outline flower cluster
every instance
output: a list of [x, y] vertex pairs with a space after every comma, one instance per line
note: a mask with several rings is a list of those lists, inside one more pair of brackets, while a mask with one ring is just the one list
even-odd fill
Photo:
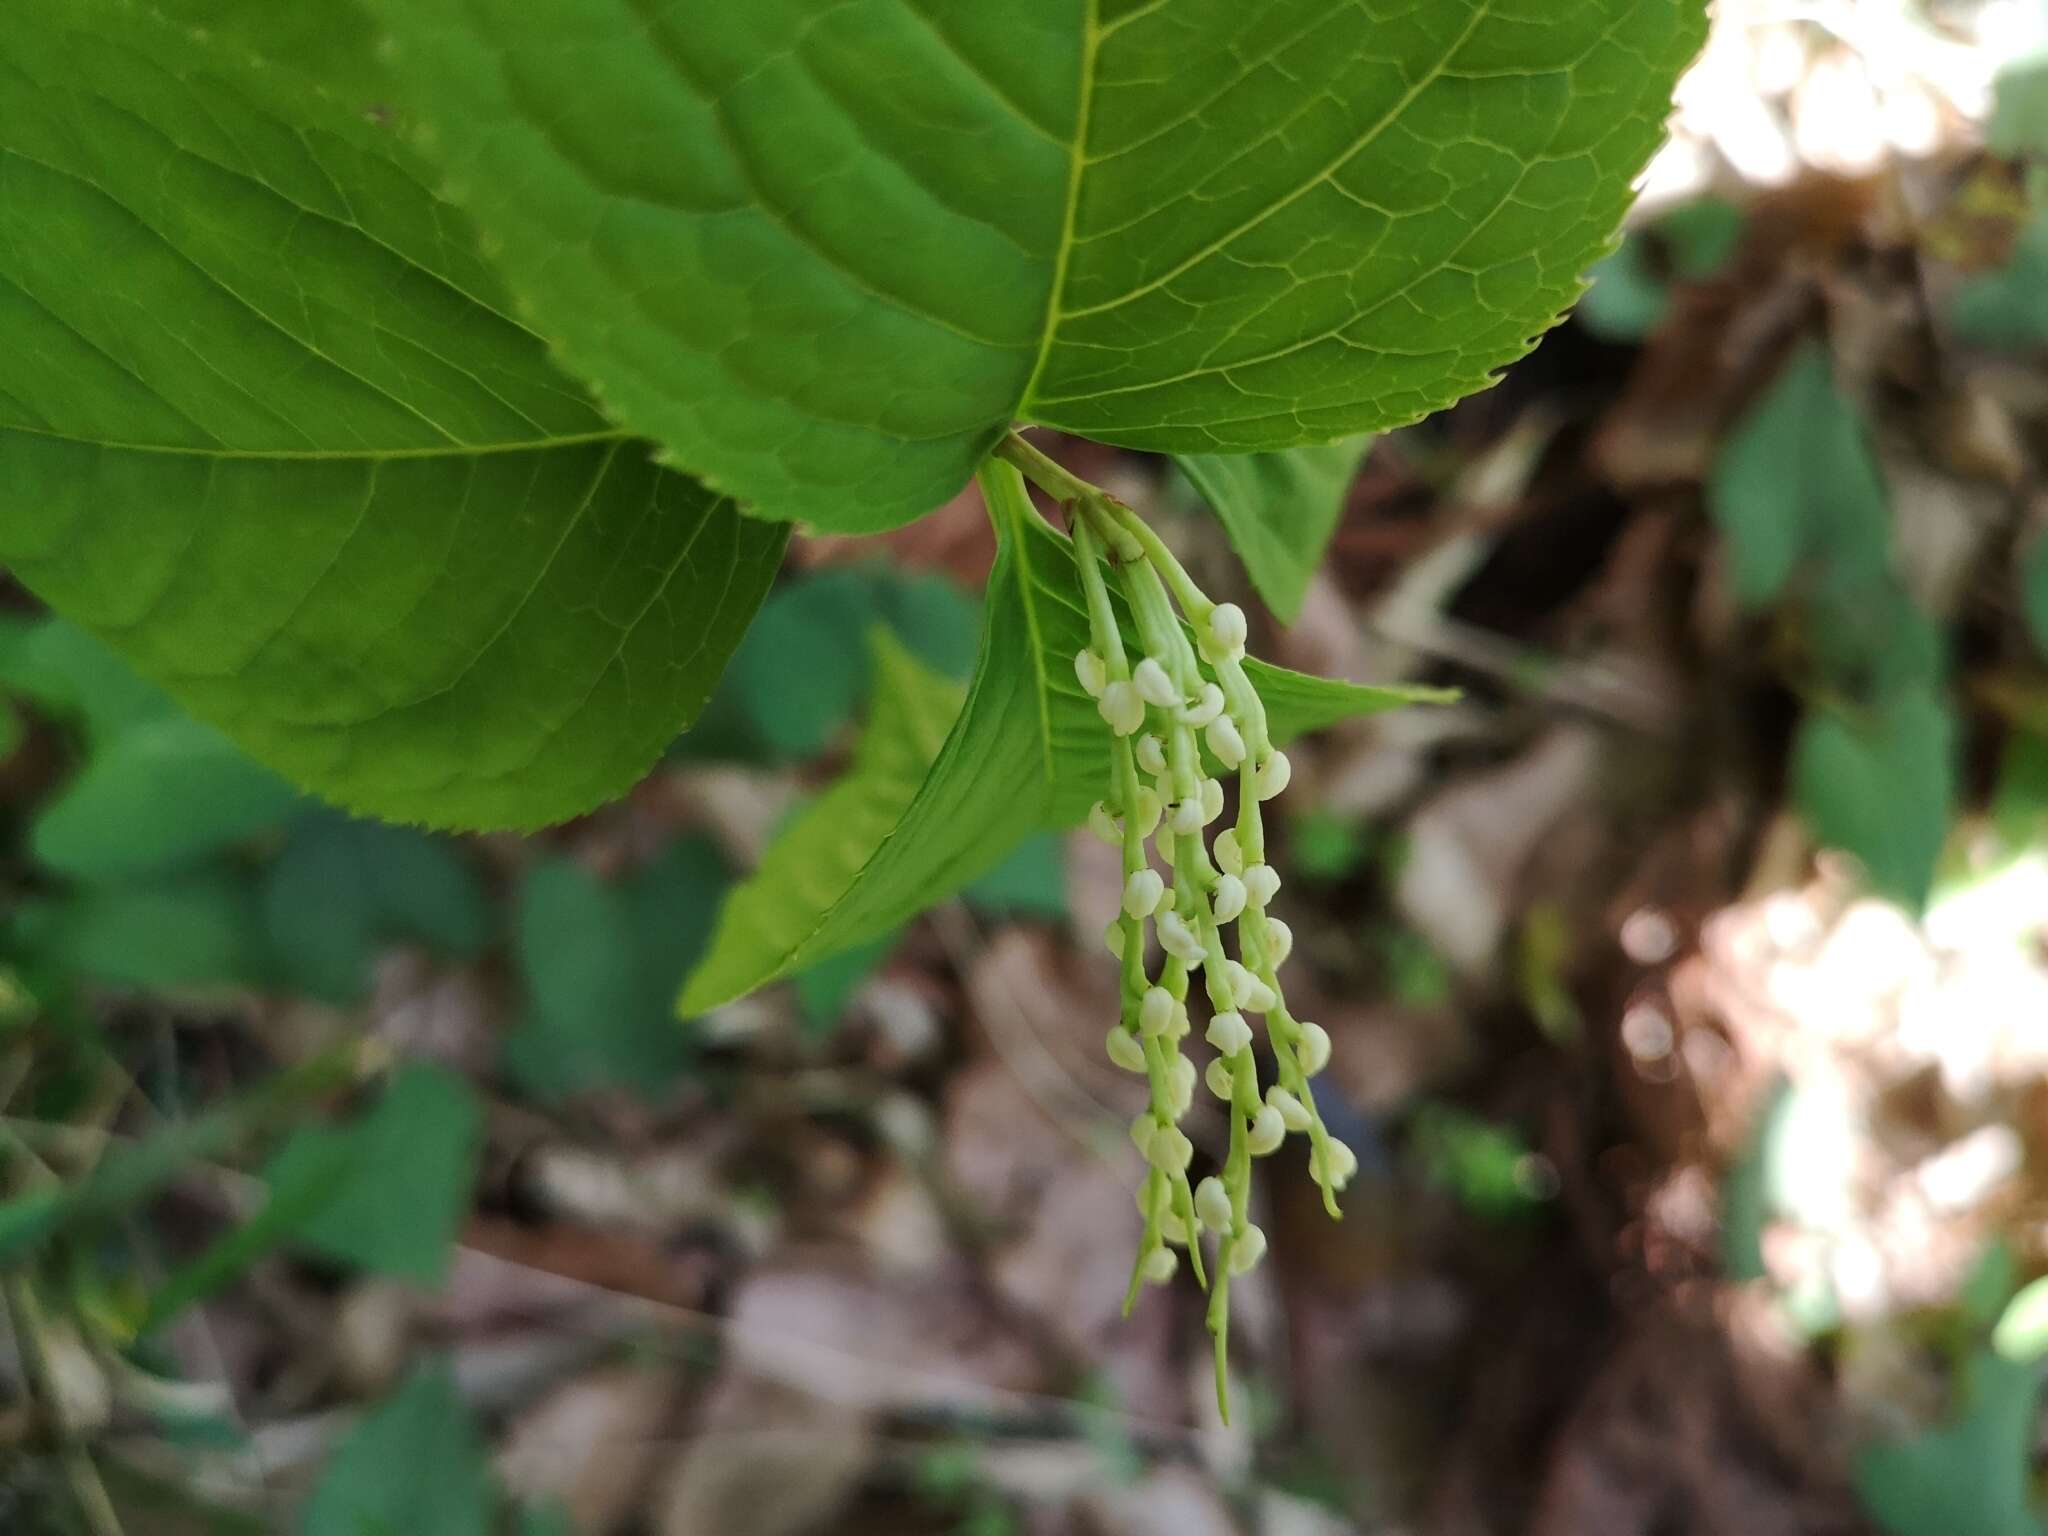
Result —
[[[1264, 708], [1243, 667], [1247, 620], [1237, 605], [1209, 601], [1148, 526], [1119, 504], [1096, 492], [1073, 504], [1076, 557], [1090, 621], [1091, 644], [1075, 657], [1076, 676], [1113, 732], [1110, 794], [1093, 808], [1091, 829], [1123, 850], [1123, 910], [1104, 938], [1123, 966], [1122, 1017], [1106, 1038], [1111, 1061], [1149, 1081], [1149, 1104], [1130, 1130], [1150, 1169], [1137, 1197], [1144, 1224], [1127, 1305], [1143, 1282], [1164, 1283], [1174, 1275], [1183, 1249], [1198, 1280], [1208, 1285], [1221, 1397], [1227, 1345], [1228, 1279], [1254, 1268], [1266, 1250], [1265, 1234], [1248, 1219], [1251, 1161], [1276, 1150], [1290, 1132], [1308, 1137], [1310, 1168], [1329, 1209], [1357, 1166], [1351, 1150], [1324, 1130], [1309, 1083], [1330, 1058], [1329, 1034], [1289, 1013], [1278, 972], [1293, 944], [1290, 928], [1268, 910], [1282, 882], [1266, 857], [1261, 805], [1287, 788], [1290, 760], [1269, 741]], [[1230, 1144], [1222, 1169], [1190, 1187], [1191, 1141], [1179, 1125], [1192, 1103], [1199, 1073], [1182, 1044], [1192, 1034], [1188, 998], [1197, 977], [1209, 1009], [1204, 1038], [1215, 1053], [1199, 1076], [1227, 1113]], [[1105, 561], [1114, 572], [1137, 643], [1134, 660], [1104, 573]], [[1260, 1085], [1253, 1018], [1260, 1020], [1273, 1063], [1270, 1082]], [[1214, 1283], [1204, 1273], [1201, 1236], [1215, 1236]], [[1148, 925], [1164, 958], [1156, 975], [1148, 972]], [[1228, 778], [1237, 788], [1235, 819], [1222, 827]]]

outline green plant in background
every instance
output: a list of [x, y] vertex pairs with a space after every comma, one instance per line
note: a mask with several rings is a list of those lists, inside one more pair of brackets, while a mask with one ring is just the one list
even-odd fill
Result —
[[[810, 701], [753, 733], [769, 754], [807, 751], [869, 690], [868, 727], [847, 775], [795, 821], [710, 931], [687, 920], [685, 1014], [858, 956], [1047, 833], [1094, 817], [1125, 849], [1124, 1018], [1111, 1049], [1152, 1084], [1141, 1279], [1171, 1269], [1170, 1237], [1220, 1233], [1210, 1314], [1222, 1390], [1228, 1279], [1263, 1243], [1246, 1216], [1248, 1159], [1302, 1129], [1327, 1196], [1349, 1171], [1307, 1088], [1326, 1048], [1283, 1007], [1260, 802], [1284, 787], [1292, 735], [1422, 696], [1313, 679], [1243, 658], [1244, 615], [1199, 593], [1144, 522], [1015, 435], [1033, 425], [1178, 457], [1277, 612], [1296, 609], [1366, 438], [1485, 386], [1569, 306], [1616, 229], [1704, 21], [1696, 0], [1464, 0], [1389, 9], [1312, 0], [1077, 0], [625, 5], [624, 0], [169, 1], [170, 20], [126, 0], [23, 0], [0, 47], [0, 560], [53, 608], [118, 652], [195, 716], [93, 724], [93, 765], [38, 829], [49, 853], [96, 877], [141, 855], [166, 864], [301, 815], [286, 780], [360, 814], [447, 827], [543, 826], [619, 795], [703, 712], [726, 661]], [[256, 893], [207, 868], [115, 903], [96, 885], [26, 928], [90, 973], [94, 935], [187, 925], [176, 963], [236, 975], [258, 968], [244, 909], [318, 995], [350, 993], [371, 945], [395, 931], [460, 950], [485, 938], [458, 867], [424, 846], [308, 811]], [[535, 870], [521, 898], [522, 959], [533, 1008], [511, 1048], [512, 1071], [538, 1094], [671, 1072], [676, 1049], [641, 1026], [682, 966], [637, 963], [604, 941], [722, 878], [702, 862], [615, 892], [562, 865]], [[919, 645], [906, 592], [855, 598], [904, 633], [860, 657], [811, 655], [795, 612], [771, 605], [757, 653], [743, 646], [793, 527], [864, 534], [911, 521], [979, 479], [1000, 543], [965, 694], [945, 678], [958, 644]], [[1233, 1128], [1223, 1177], [1189, 1189], [1184, 990], [1201, 969]], [[224, 746], [213, 726], [253, 757], [241, 789], [143, 843], [104, 835], [104, 811]], [[411, 1272], [432, 1232], [358, 1232], [340, 1195], [293, 1221], [301, 1242]], [[401, 1076], [359, 1128], [365, 1164], [408, 1155], [426, 1080]], [[288, 1144], [270, 1174], [278, 1210], [348, 1159], [324, 1132]], [[1279, 1078], [1260, 1089], [1245, 1012], [1263, 1012]], [[1035, 514], [1018, 467], [1069, 511], [1072, 540]], [[1240, 786], [1235, 824], [1205, 845], [1229, 773]], [[462, 1137], [444, 1131], [429, 1160], [459, 1178]], [[1170, 956], [1155, 985], [1142, 954], [1148, 917]], [[330, 888], [346, 915], [308, 921]]]

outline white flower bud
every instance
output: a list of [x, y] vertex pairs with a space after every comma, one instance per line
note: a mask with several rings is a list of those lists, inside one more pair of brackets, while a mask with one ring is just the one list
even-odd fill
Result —
[[1235, 828], [1227, 828], [1216, 836], [1213, 842], [1212, 851], [1216, 864], [1226, 873], [1232, 875], [1241, 875], [1245, 866]]
[[1287, 1129], [1292, 1132], [1306, 1132], [1312, 1123], [1310, 1113], [1302, 1102], [1282, 1086], [1275, 1084], [1268, 1089], [1265, 1102], [1279, 1112]]
[[1151, 787], [1141, 786], [1136, 793], [1136, 827], [1141, 838], [1151, 836], [1159, 824], [1163, 808], [1160, 796]]
[[1134, 1117], [1129, 1128], [1129, 1137], [1142, 1156], [1149, 1156], [1151, 1147], [1161, 1128], [1149, 1110]]
[[1201, 813], [1201, 804], [1198, 797], [1191, 797], [1176, 803], [1167, 822], [1176, 836], [1197, 836], [1205, 825]]
[[1334, 1191], [1343, 1189], [1357, 1172], [1357, 1158], [1351, 1148], [1343, 1142], [1333, 1138], [1326, 1141], [1326, 1148], [1313, 1151], [1311, 1157], [1311, 1174], [1314, 1181]]
[[1277, 969], [1291, 954], [1294, 943], [1294, 937], [1290, 926], [1277, 917], [1268, 917], [1266, 921], [1268, 954], [1271, 964]]
[[1228, 714], [1220, 715], [1207, 726], [1205, 734], [1210, 751], [1225, 768], [1234, 770], [1242, 763], [1246, 755], [1245, 744], [1236, 724]]
[[1225, 1056], [1233, 1056], [1249, 1047], [1253, 1039], [1253, 1031], [1240, 1012], [1226, 1011], [1213, 1015], [1205, 1036], [1209, 1044]]
[[1257, 797], [1262, 801], [1271, 800], [1285, 791], [1291, 779], [1291, 763], [1284, 751], [1274, 750], [1260, 766], [1256, 776]]
[[1225, 874], [1219, 877], [1213, 895], [1213, 910], [1216, 921], [1221, 924], [1235, 920], [1245, 909], [1247, 901], [1246, 889], [1242, 881], [1234, 875]]
[[1074, 664], [1077, 680], [1085, 692], [1092, 698], [1100, 699], [1107, 684], [1106, 664], [1101, 656], [1092, 649], [1086, 648], [1076, 653]]
[[1108, 924], [1103, 932], [1103, 942], [1113, 957], [1121, 962], [1125, 952], [1125, 933], [1120, 919]]
[[1133, 674], [1133, 682], [1145, 702], [1161, 709], [1173, 709], [1182, 703], [1182, 697], [1165, 668], [1155, 659], [1148, 656], [1139, 662]]
[[1277, 872], [1270, 864], [1260, 863], [1246, 868], [1242, 877], [1246, 886], [1248, 899], [1252, 905], [1263, 908], [1269, 904], [1280, 889], [1281, 882]]
[[1233, 1097], [1234, 1081], [1229, 1064], [1224, 1060], [1219, 1058], [1210, 1060], [1205, 1072], [1205, 1083], [1212, 1095], [1218, 1099], [1227, 1102]]
[[1284, 1140], [1286, 1132], [1285, 1124], [1278, 1111], [1267, 1105], [1262, 1107], [1252, 1121], [1247, 1138], [1248, 1149], [1253, 1155], [1262, 1156], [1277, 1150]]
[[1189, 1013], [1184, 1002], [1177, 1001], [1174, 1006], [1173, 1017], [1164, 1037], [1168, 1042], [1176, 1042], [1187, 1035], [1190, 1029]]
[[1106, 1037], [1105, 1046], [1108, 1057], [1118, 1068], [1135, 1073], [1144, 1073], [1147, 1069], [1144, 1052], [1139, 1040], [1119, 1024], [1111, 1028]]
[[1176, 1119], [1185, 1115], [1191, 1106], [1196, 1082], [1196, 1070], [1192, 1061], [1176, 1053], [1168, 1073], [1168, 1084], [1171, 1106]]
[[1141, 1263], [1141, 1273], [1146, 1282], [1157, 1285], [1164, 1285], [1171, 1281], [1178, 1267], [1178, 1256], [1169, 1248], [1163, 1246], [1150, 1252]]
[[1186, 1135], [1173, 1126], [1160, 1126], [1151, 1138], [1145, 1154], [1153, 1167], [1170, 1174], [1182, 1173], [1192, 1160], [1193, 1145]]
[[1305, 1021], [1299, 1027], [1300, 1038], [1296, 1048], [1297, 1060], [1305, 1076], [1314, 1077], [1328, 1065], [1332, 1048], [1330, 1035], [1320, 1024]]
[[1205, 728], [1224, 712], [1226, 701], [1220, 687], [1213, 683], [1205, 685], [1196, 703], [1178, 711], [1182, 722], [1197, 729]]
[[1224, 806], [1224, 790], [1220, 780], [1205, 778], [1200, 782], [1200, 803], [1202, 824], [1206, 826], [1221, 816]]
[[1251, 1012], [1268, 1013], [1277, 1006], [1278, 1000], [1273, 990], [1256, 975], [1238, 962], [1232, 961], [1226, 965], [1226, 982], [1238, 1007]]
[[1122, 899], [1122, 909], [1132, 919], [1141, 919], [1151, 916], [1158, 908], [1165, 895], [1165, 884], [1161, 875], [1153, 869], [1145, 868], [1131, 872], [1127, 879]]
[[1126, 680], [1108, 683], [1098, 703], [1098, 712], [1116, 735], [1125, 736], [1133, 734], [1142, 728], [1145, 716], [1145, 703], [1134, 682]]
[[1169, 1211], [1161, 1216], [1159, 1222], [1159, 1236], [1165, 1243], [1183, 1246], [1188, 1242], [1188, 1231], [1185, 1223], [1179, 1215]]
[[1220, 1233], [1230, 1230], [1234, 1223], [1232, 1204], [1228, 1193], [1221, 1181], [1213, 1175], [1204, 1178], [1194, 1191], [1193, 1200], [1195, 1212], [1203, 1226]]
[[1159, 825], [1152, 834], [1155, 848], [1160, 858], [1168, 864], [1174, 863], [1176, 840], [1175, 835], [1170, 825]]
[[1200, 965], [1206, 957], [1206, 951], [1190, 926], [1175, 910], [1165, 910], [1157, 915], [1156, 924], [1160, 942], [1168, 953], [1191, 967]]
[[1156, 734], [1146, 733], [1141, 735], [1135, 747], [1135, 756], [1137, 764], [1145, 773], [1154, 777], [1162, 777], [1168, 773], [1168, 767], [1162, 742]]
[[1172, 1023], [1175, 1001], [1170, 993], [1164, 987], [1152, 986], [1144, 992], [1139, 1008], [1140, 1032], [1147, 1038], [1156, 1037], [1166, 1032]]
[[1244, 611], [1236, 604], [1227, 602], [1217, 605], [1211, 612], [1208, 624], [1209, 639], [1220, 652], [1226, 655], [1241, 654], [1248, 637], [1248, 623]]
[[1248, 1223], [1243, 1232], [1238, 1235], [1232, 1247], [1228, 1266], [1232, 1275], [1240, 1276], [1246, 1274], [1262, 1260], [1267, 1251], [1267, 1242], [1264, 1233], [1257, 1225]]
[[1088, 823], [1089, 830], [1100, 840], [1117, 846], [1122, 840], [1122, 826], [1103, 801], [1096, 801], [1089, 814]]

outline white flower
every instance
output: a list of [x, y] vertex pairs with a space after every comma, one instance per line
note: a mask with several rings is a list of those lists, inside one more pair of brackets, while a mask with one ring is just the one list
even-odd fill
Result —
[[1269, 863], [1259, 863], [1245, 869], [1242, 877], [1245, 883], [1250, 904], [1262, 908], [1266, 907], [1278, 892], [1281, 882], [1277, 872]]
[[1238, 962], [1232, 961], [1226, 963], [1225, 979], [1238, 1008], [1260, 1013], [1270, 1012], [1277, 1006], [1278, 1000], [1273, 990], [1255, 974]]
[[1108, 924], [1102, 935], [1104, 944], [1114, 958], [1122, 961], [1125, 950], [1125, 935], [1121, 919]]
[[1178, 1258], [1172, 1249], [1163, 1246], [1155, 1249], [1145, 1257], [1141, 1265], [1141, 1274], [1148, 1283], [1162, 1285], [1169, 1283], [1177, 1270]]
[[1158, 736], [1150, 732], [1140, 736], [1135, 748], [1135, 755], [1138, 766], [1146, 773], [1156, 778], [1164, 776], [1169, 772], [1163, 745]]
[[1241, 875], [1245, 866], [1235, 828], [1227, 828], [1216, 836], [1211, 848], [1218, 867], [1229, 875]]
[[1274, 750], [1260, 766], [1256, 776], [1257, 797], [1262, 801], [1273, 799], [1286, 789], [1291, 779], [1291, 763], [1284, 751]]
[[1234, 1085], [1233, 1075], [1227, 1062], [1220, 1058], [1210, 1060], [1205, 1072], [1205, 1083], [1212, 1095], [1220, 1100], [1227, 1102], [1233, 1097]]
[[1088, 823], [1089, 830], [1101, 840], [1112, 845], [1120, 844], [1122, 840], [1122, 826], [1103, 801], [1096, 801], [1089, 814]]
[[1192, 1142], [1177, 1127], [1161, 1125], [1152, 1136], [1145, 1153], [1152, 1166], [1168, 1174], [1184, 1172], [1192, 1158]]
[[1246, 756], [1245, 744], [1236, 724], [1227, 713], [1208, 723], [1205, 734], [1210, 751], [1226, 769], [1237, 769]]
[[1240, 1012], [1226, 1011], [1213, 1015], [1205, 1036], [1207, 1042], [1224, 1056], [1233, 1056], [1249, 1047], [1253, 1039], [1253, 1031]]
[[1294, 943], [1294, 937], [1290, 926], [1277, 917], [1268, 917], [1266, 921], [1268, 956], [1273, 967], [1278, 968], [1291, 954]]
[[1165, 884], [1163, 878], [1155, 869], [1143, 868], [1132, 872], [1127, 879], [1122, 899], [1122, 910], [1132, 919], [1141, 919], [1151, 916], [1158, 908], [1165, 895]]
[[1174, 807], [1168, 822], [1169, 827], [1178, 836], [1197, 836], [1205, 824], [1202, 815], [1201, 801], [1198, 796], [1179, 801]]
[[1165, 1243], [1185, 1246], [1188, 1240], [1188, 1233], [1185, 1223], [1179, 1215], [1170, 1211], [1161, 1215], [1159, 1222], [1159, 1235]]
[[1321, 1072], [1330, 1060], [1332, 1045], [1330, 1035], [1320, 1024], [1305, 1021], [1299, 1027], [1300, 1038], [1296, 1046], [1297, 1060], [1305, 1076], [1312, 1077]]
[[1107, 684], [1106, 666], [1102, 657], [1092, 649], [1085, 648], [1075, 654], [1074, 665], [1077, 680], [1083, 689], [1090, 697], [1100, 699]]
[[1267, 1242], [1264, 1233], [1257, 1225], [1248, 1223], [1232, 1246], [1228, 1267], [1231, 1274], [1240, 1276], [1247, 1273], [1261, 1261], [1267, 1250]]
[[1134, 682], [1125, 680], [1107, 683], [1098, 704], [1098, 712], [1117, 736], [1126, 736], [1133, 734], [1142, 728], [1145, 716], [1145, 703]]
[[1176, 1118], [1183, 1117], [1191, 1106], [1196, 1082], [1196, 1070], [1192, 1061], [1186, 1057], [1176, 1054], [1168, 1072], [1168, 1086], [1173, 1113]]
[[1157, 931], [1161, 943], [1168, 953], [1191, 967], [1199, 966], [1206, 957], [1206, 951], [1200, 941], [1184, 919], [1176, 911], [1169, 910], [1158, 913], [1156, 920]]
[[1169, 864], [1174, 863], [1175, 851], [1175, 835], [1170, 825], [1160, 825], [1153, 834], [1154, 845], [1160, 859]]
[[1148, 704], [1164, 709], [1170, 709], [1182, 704], [1182, 698], [1166, 670], [1156, 659], [1148, 656], [1139, 662], [1133, 674], [1133, 681], [1139, 693]]
[[1248, 623], [1244, 611], [1236, 604], [1227, 602], [1217, 605], [1211, 612], [1208, 624], [1209, 639], [1220, 652], [1226, 655], [1242, 654], [1248, 635]]
[[1219, 877], [1213, 895], [1213, 911], [1216, 921], [1221, 924], [1233, 921], [1245, 910], [1247, 899], [1246, 889], [1242, 881], [1234, 875], [1224, 874]]
[[1223, 713], [1226, 701], [1220, 687], [1213, 683], [1205, 684], [1197, 703], [1181, 709], [1178, 714], [1182, 722], [1197, 729], [1202, 729]]
[[1212, 1175], [1204, 1178], [1194, 1191], [1193, 1202], [1197, 1217], [1204, 1226], [1219, 1233], [1230, 1230], [1234, 1222], [1231, 1200], [1221, 1181]]
[[1175, 1001], [1170, 992], [1158, 985], [1147, 988], [1142, 997], [1139, 1010], [1140, 1032], [1147, 1038], [1156, 1037], [1166, 1032], [1173, 1020]]
[[1286, 1126], [1279, 1112], [1267, 1104], [1259, 1110], [1252, 1123], [1247, 1136], [1247, 1149], [1255, 1156], [1267, 1155], [1278, 1149], [1286, 1136]]
[[1301, 1101], [1279, 1084], [1274, 1084], [1267, 1090], [1266, 1103], [1279, 1112], [1287, 1130], [1294, 1132], [1303, 1132], [1309, 1129], [1311, 1122], [1310, 1112]]
[[1111, 1061], [1121, 1069], [1134, 1073], [1146, 1072], [1146, 1062], [1144, 1052], [1139, 1040], [1120, 1024], [1111, 1028], [1105, 1040], [1106, 1051]]
[[1326, 1150], [1320, 1149], [1311, 1154], [1311, 1173], [1316, 1182], [1334, 1190], [1341, 1190], [1357, 1172], [1356, 1154], [1344, 1142], [1332, 1138], [1325, 1143]]
[[1151, 836], [1159, 824], [1163, 807], [1158, 793], [1148, 786], [1140, 786], [1136, 793], [1136, 825], [1140, 838]]
[[1136, 1116], [1129, 1126], [1129, 1137], [1142, 1156], [1149, 1156], [1152, 1145], [1162, 1128], [1151, 1112], [1147, 1111]]

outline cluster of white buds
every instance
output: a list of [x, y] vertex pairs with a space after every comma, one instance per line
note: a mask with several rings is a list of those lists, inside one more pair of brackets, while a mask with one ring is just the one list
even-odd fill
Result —
[[[1198, 1279], [1210, 1287], [1209, 1325], [1216, 1342], [1219, 1400], [1224, 1392], [1229, 1276], [1250, 1271], [1266, 1252], [1265, 1234], [1248, 1219], [1251, 1160], [1278, 1150], [1290, 1132], [1308, 1137], [1310, 1168], [1329, 1210], [1357, 1167], [1352, 1151], [1325, 1131], [1308, 1081], [1329, 1062], [1329, 1034], [1288, 1012], [1278, 971], [1294, 943], [1287, 925], [1268, 913], [1281, 879], [1266, 859], [1262, 804], [1287, 788], [1289, 758], [1270, 743], [1264, 707], [1243, 668], [1247, 622], [1239, 606], [1209, 601], [1147, 526], [1113, 500], [1092, 492], [1071, 503], [1077, 561], [1090, 621], [1091, 644], [1075, 657], [1075, 674], [1113, 732], [1111, 790], [1088, 818], [1092, 830], [1124, 852], [1121, 914], [1104, 936], [1123, 969], [1122, 1018], [1108, 1034], [1107, 1051], [1116, 1066], [1147, 1077], [1151, 1099], [1130, 1133], [1150, 1168], [1137, 1197], [1144, 1223], [1127, 1305], [1143, 1283], [1171, 1280], [1183, 1248]], [[1182, 1049], [1191, 1032], [1187, 999], [1198, 977], [1211, 1014], [1203, 1038], [1214, 1053], [1201, 1079], [1225, 1108], [1231, 1134], [1223, 1168], [1189, 1186], [1193, 1146], [1179, 1124], [1192, 1102], [1197, 1068]], [[1115, 570], [1135, 645], [1133, 662], [1103, 568], [1105, 557]], [[1259, 1018], [1273, 1062], [1263, 1088], [1253, 1050], [1260, 1034], [1248, 1016]], [[1156, 976], [1148, 972], [1146, 922], [1165, 957]], [[1224, 776], [1236, 781], [1236, 817], [1219, 829], [1227, 801]], [[1215, 1237], [1214, 1282], [1204, 1274], [1201, 1238]]]

